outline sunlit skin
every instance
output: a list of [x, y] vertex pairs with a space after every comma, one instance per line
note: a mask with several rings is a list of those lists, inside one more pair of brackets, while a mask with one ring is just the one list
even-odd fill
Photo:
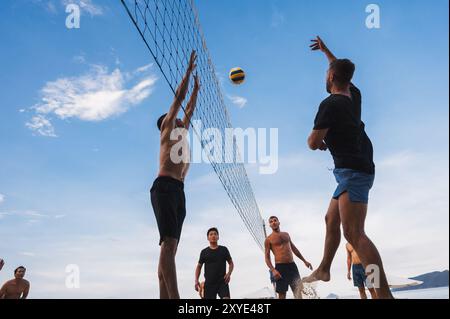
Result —
[[[289, 264], [294, 262], [294, 254], [301, 260], [302, 260], [306, 267], [312, 270], [312, 265], [305, 259], [297, 248], [292, 241], [289, 234], [286, 232], [281, 232], [280, 227], [280, 223], [277, 217], [273, 217], [269, 219], [269, 224], [272, 231], [271, 235], [268, 236], [265, 241], [265, 261], [270, 270], [274, 276], [275, 280], [279, 280], [281, 278], [281, 274], [275, 268], [272, 263], [271, 259], [270, 252], [272, 252], [275, 258], [275, 264]], [[286, 294], [279, 294], [279, 299], [286, 299]]]
[[26, 280], [24, 278], [26, 270], [20, 267], [14, 274], [15, 278], [6, 282], [0, 290], [0, 299], [26, 299], [29, 293], [30, 283]]

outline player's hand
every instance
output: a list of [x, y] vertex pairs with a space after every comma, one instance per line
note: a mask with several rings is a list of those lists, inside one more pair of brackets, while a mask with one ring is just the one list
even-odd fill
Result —
[[313, 42], [310, 46], [310, 48], [314, 51], [321, 50], [319, 51], [325, 52], [329, 49], [327, 47], [325, 44], [319, 36], [317, 36], [316, 39], [311, 40], [311, 42]]
[[185, 75], [180, 84], [176, 92], [176, 96], [179, 101], [180, 99], [180, 102], [185, 99], [186, 96], [188, 91], [190, 77], [193, 71], [195, 70], [196, 66], [196, 61], [197, 57], [195, 49], [191, 54], [189, 65]]
[[198, 293], [200, 290], [200, 284], [197, 280], [195, 283], [195, 289]]
[[275, 269], [271, 271], [273, 272], [272, 273], [275, 280], [280, 280], [282, 277], [280, 273], [280, 272]]
[[229, 283], [231, 279], [231, 274], [227, 273], [224, 277], [225, 284], [229, 284]]
[[197, 55], [195, 50], [193, 50], [191, 54], [189, 63], [188, 72], [191, 73], [194, 71], [197, 65], [196, 66]]
[[312, 264], [307, 261], [306, 260], [305, 265], [308, 269], [313, 270]]
[[198, 93], [198, 90], [199, 92], [201, 86], [198, 74], [196, 73], [194, 76], [194, 92]]
[[327, 145], [323, 142], [322, 142], [321, 146], [318, 148], [322, 151], [327, 151], [328, 149]]
[[352, 280], [351, 274], [352, 273], [348, 272], [347, 277], [348, 280]]

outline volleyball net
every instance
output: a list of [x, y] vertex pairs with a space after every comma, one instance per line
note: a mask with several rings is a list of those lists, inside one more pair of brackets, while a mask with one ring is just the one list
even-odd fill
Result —
[[[195, 6], [194, 0], [121, 0], [128, 14], [174, 95], [188, 66], [190, 55], [194, 49], [197, 53], [197, 70], [201, 83], [201, 89], [198, 95], [197, 104], [193, 120], [200, 120], [203, 127], [217, 129], [226, 137], [226, 130], [232, 128], [230, 119], [212, 60], [208, 51]], [[206, 145], [209, 147], [206, 153], [213, 168], [232, 203], [241, 217], [248, 230], [260, 248], [264, 250], [265, 233], [264, 224], [245, 168], [240, 156], [236, 141], [233, 139], [233, 152], [225, 152], [223, 160], [219, 162], [214, 160], [211, 151], [215, 149], [226, 150], [225, 139], [212, 140], [203, 138], [201, 134], [192, 127], [204, 150]], [[191, 81], [187, 100], [193, 89], [193, 81]], [[185, 111], [185, 103], [181, 108]]]

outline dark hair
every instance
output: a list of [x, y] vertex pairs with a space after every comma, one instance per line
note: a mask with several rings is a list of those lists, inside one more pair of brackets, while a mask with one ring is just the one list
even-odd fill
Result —
[[334, 82], [335, 82], [340, 86], [344, 86], [350, 83], [353, 77], [355, 70], [355, 66], [353, 62], [352, 62], [348, 59], [338, 59], [330, 63], [330, 70], [333, 71], [334, 78]]
[[23, 266], [21, 266], [17, 267], [14, 271], [14, 274], [16, 274], [18, 270], [23, 269], [25, 272], [26, 270], [27, 269]]
[[218, 235], [219, 233], [219, 232], [217, 228], [213, 227], [214, 228], [210, 228], [207, 232], [207, 236], [209, 236], [210, 232], [211, 232], [215, 231]]
[[167, 115], [167, 113], [163, 115], [158, 119], [157, 124], [157, 126], [160, 132], [161, 130], [162, 124]]
[[271, 216], [270, 218], [269, 216], [269, 221], [272, 219], [277, 218], [275, 219], [279, 220], [277, 216]]

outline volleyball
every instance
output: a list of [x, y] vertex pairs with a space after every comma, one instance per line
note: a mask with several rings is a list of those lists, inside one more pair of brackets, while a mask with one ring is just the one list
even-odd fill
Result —
[[233, 68], [230, 72], [229, 77], [233, 84], [234, 84], [238, 85], [243, 83], [245, 79], [246, 76], [244, 71], [241, 68], [237, 67], [238, 68]]

